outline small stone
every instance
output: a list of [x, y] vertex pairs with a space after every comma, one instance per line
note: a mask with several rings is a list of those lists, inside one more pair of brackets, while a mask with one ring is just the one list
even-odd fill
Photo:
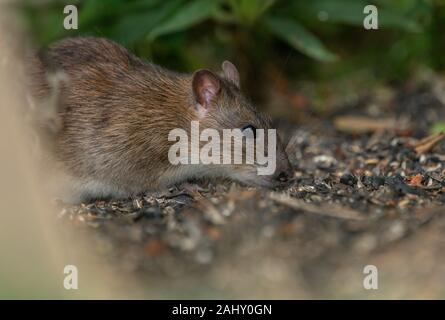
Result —
[[313, 160], [319, 169], [328, 169], [332, 167], [337, 163], [336, 159], [331, 156], [325, 155], [314, 156]]
[[347, 185], [352, 186], [356, 185], [357, 181], [357, 179], [354, 175], [347, 173], [343, 175], [342, 175], [340, 179], [340, 183]]
[[370, 187], [373, 189], [377, 189], [381, 186], [385, 184], [385, 180], [386, 181], [384, 176], [374, 175], [376, 176], [364, 176], [363, 179], [363, 184], [368, 187]]

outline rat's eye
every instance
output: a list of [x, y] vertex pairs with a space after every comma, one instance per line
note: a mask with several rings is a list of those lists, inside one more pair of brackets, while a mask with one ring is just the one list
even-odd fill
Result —
[[244, 133], [248, 132], [245, 130], [251, 130], [253, 134], [254, 138], [256, 138], [256, 129], [257, 131], [256, 127], [255, 127], [252, 125], [246, 125], [248, 126], [244, 126], [242, 129], [243, 134]]

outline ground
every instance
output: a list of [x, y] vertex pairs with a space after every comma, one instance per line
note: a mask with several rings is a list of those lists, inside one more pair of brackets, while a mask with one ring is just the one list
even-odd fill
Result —
[[[342, 106], [323, 117], [300, 115], [307, 118], [299, 123], [279, 121], [278, 126], [288, 145], [287, 150], [294, 169], [294, 181], [288, 189], [279, 191], [244, 187], [231, 183], [201, 182], [123, 201], [99, 201], [73, 206], [60, 204], [60, 221], [91, 238], [92, 247], [124, 274], [136, 275], [152, 296], [160, 298], [439, 298], [445, 298], [445, 255], [445, 218], [443, 210], [445, 201], [445, 144], [441, 133], [431, 134], [433, 123], [445, 119], [444, 99], [433, 80], [391, 86], [390, 95], [372, 91], [355, 103]], [[365, 265], [376, 265], [378, 272], [378, 290], [365, 290], [363, 285]]]

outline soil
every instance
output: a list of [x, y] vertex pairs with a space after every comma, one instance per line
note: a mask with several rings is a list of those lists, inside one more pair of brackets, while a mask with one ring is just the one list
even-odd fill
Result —
[[[77, 231], [78, 236], [88, 234], [96, 251], [124, 274], [136, 275], [153, 297], [164, 298], [445, 298], [445, 215], [445, 143], [442, 135], [430, 133], [435, 122], [445, 119], [444, 97], [439, 94], [434, 80], [388, 88], [383, 98], [378, 91], [370, 91], [355, 102], [342, 105], [323, 115], [298, 109], [299, 122], [278, 121], [277, 125], [288, 144], [287, 150], [294, 169], [294, 179], [289, 188], [281, 191], [245, 187], [228, 182], [202, 181], [181, 186], [156, 194], [148, 194], [122, 201], [99, 201], [73, 206], [60, 204], [60, 221]], [[378, 271], [378, 290], [366, 290], [363, 285], [366, 265], [375, 265]]]

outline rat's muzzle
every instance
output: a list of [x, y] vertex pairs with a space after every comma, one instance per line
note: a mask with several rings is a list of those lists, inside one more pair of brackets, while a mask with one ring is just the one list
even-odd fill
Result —
[[293, 173], [291, 169], [290, 168], [286, 170], [276, 170], [276, 172], [273, 177], [274, 183], [275, 183], [277, 188], [283, 188], [289, 186], [291, 182], [293, 177]]

